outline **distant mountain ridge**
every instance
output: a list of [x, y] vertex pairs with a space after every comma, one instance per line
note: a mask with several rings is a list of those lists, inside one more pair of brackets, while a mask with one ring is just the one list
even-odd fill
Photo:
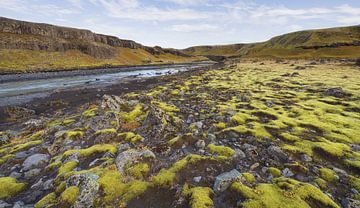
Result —
[[217, 46], [198, 46], [192, 47], [182, 50], [185, 53], [192, 55], [209, 55], [247, 57], [249, 58], [256, 57], [290, 58], [316, 58], [320, 57], [331, 58], [352, 58], [360, 56], [360, 27], [358, 24], [357, 26], [343, 27], [314, 30], [309, 30], [290, 33], [275, 37], [267, 41], [259, 43], [223, 45]]

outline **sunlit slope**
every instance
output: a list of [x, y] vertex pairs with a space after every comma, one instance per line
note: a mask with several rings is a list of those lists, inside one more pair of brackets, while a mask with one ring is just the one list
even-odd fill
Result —
[[[194, 55], [207, 55], [238, 56], [252, 58], [252, 57], [259, 58], [263, 57], [282, 58], [355, 58], [360, 56], [360, 26], [353, 26], [349, 27], [345, 27], [315, 30], [301, 31], [287, 34], [275, 37], [266, 42], [249, 44], [240, 44], [220, 46], [207, 46], [206, 50], [201, 50], [203, 47], [195, 47], [183, 50], [183, 52]], [[193, 48], [197, 49], [195, 53], [190, 52]], [[242, 47], [235, 47], [240, 45]]]

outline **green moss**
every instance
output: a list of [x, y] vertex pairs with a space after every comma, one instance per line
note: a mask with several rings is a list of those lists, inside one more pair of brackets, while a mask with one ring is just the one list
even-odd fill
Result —
[[64, 120], [63, 120], [62, 124], [66, 126], [67, 126], [72, 123], [76, 122], [76, 120], [72, 119], [66, 119]]
[[62, 164], [61, 161], [56, 161], [58, 162], [54, 162], [48, 165], [48, 167], [47, 165], [45, 169], [48, 171], [54, 170], [53, 169], [58, 167]]
[[66, 203], [70, 205], [73, 205], [76, 201], [80, 193], [79, 188], [76, 186], [71, 186], [69, 187], [62, 193], [60, 197], [61, 201]]
[[47, 207], [54, 204], [55, 202], [56, 204], [56, 194], [53, 192], [49, 194], [44, 197], [39, 201], [35, 204], [35, 208], [42, 208]]
[[109, 134], [107, 133], [112, 134], [117, 134], [117, 130], [113, 128], [109, 128], [111, 129], [105, 129], [99, 130], [95, 132], [95, 135], [105, 134]]
[[235, 114], [235, 115], [231, 117], [231, 121], [239, 125], [241, 124], [245, 124], [246, 120], [248, 120], [250, 117], [250, 115], [246, 113], [239, 113]]
[[195, 164], [200, 161], [204, 160], [209, 159], [208, 157], [197, 155], [191, 154], [180, 160], [176, 162], [168, 169], [161, 169], [158, 174], [152, 177], [151, 180], [155, 185], [165, 187], [171, 186], [174, 182], [176, 178], [176, 174], [185, 167], [190, 164]]
[[252, 183], [256, 182], [256, 180], [253, 174], [249, 173], [242, 173], [241, 175], [243, 176], [248, 183]]
[[66, 188], [66, 181], [61, 182], [56, 188], [55, 191], [56, 194], [59, 194], [63, 192]]
[[320, 170], [319, 168], [319, 173], [321, 178], [328, 182], [334, 182], [338, 180], [338, 178], [333, 170], [326, 168], [321, 168]]
[[148, 164], [144, 163], [139, 163], [135, 164], [130, 166], [131, 167], [126, 168], [126, 173], [127, 173], [132, 176], [138, 179], [142, 179], [147, 175], [150, 170], [150, 168]]
[[71, 171], [75, 168], [77, 167], [78, 163], [75, 161], [72, 161], [68, 162], [64, 164], [61, 166], [60, 167], [58, 171], [58, 175], [60, 176], [67, 173]]
[[8, 154], [0, 158], [0, 165], [4, 164], [5, 163], [9, 160], [15, 157], [15, 155], [13, 154]]
[[118, 136], [121, 140], [122, 139], [126, 141], [131, 141], [132, 143], [136, 143], [142, 141], [144, 141], [144, 138], [141, 136], [132, 132], [126, 132], [118, 134]]
[[36, 141], [31, 141], [23, 144], [19, 144], [13, 147], [11, 151], [8, 153], [15, 153], [21, 151], [26, 150], [34, 146], [41, 144], [44, 141], [40, 140], [34, 140]]
[[309, 201], [316, 204], [321, 207], [326, 207], [339, 208], [339, 206], [326, 195], [319, 190], [315, 187], [311, 185], [306, 183], [302, 183], [292, 179], [278, 178], [274, 180], [274, 184], [259, 184], [253, 189], [241, 184], [236, 182], [232, 184], [231, 188], [237, 192], [246, 199], [241, 205], [241, 206], [245, 208], [262, 207], [267, 208], [282, 207], [305, 208], [311, 207], [311, 204], [308, 204]]
[[324, 179], [320, 178], [316, 178], [315, 180], [314, 178], [314, 181], [319, 187], [323, 189], [327, 189], [327, 183]]
[[94, 107], [90, 108], [82, 113], [82, 116], [87, 117], [94, 117], [96, 114], [97, 109], [98, 111], [98, 107]]
[[207, 146], [210, 151], [210, 152], [214, 154], [215, 153], [220, 155], [221, 156], [230, 157], [234, 155], [235, 153], [235, 152], [232, 148], [224, 146], [217, 146], [213, 144], [210, 144]]
[[214, 204], [212, 200], [212, 195], [214, 194], [211, 188], [207, 187], [196, 187], [189, 189], [187, 184], [185, 184], [183, 190], [183, 194], [188, 197], [190, 197], [190, 202], [191, 208], [210, 208], [214, 206]]
[[75, 150], [69, 150], [65, 152], [64, 152], [63, 156], [66, 157], [67, 157], [72, 154], [75, 153], [79, 152], [81, 157], [87, 157], [93, 154], [97, 153], [110, 152], [116, 155], [117, 149], [114, 145], [108, 144], [97, 144], [85, 149]]
[[70, 140], [74, 140], [83, 138], [84, 136], [84, 132], [79, 130], [75, 130], [71, 131], [67, 131], [66, 134], [66, 138]]
[[226, 127], [226, 123], [222, 122], [220, 122], [218, 123], [213, 125], [219, 129], [225, 129]]
[[288, 133], [282, 133], [280, 134], [281, 138], [282, 139], [287, 142], [295, 142], [300, 140], [298, 137]]
[[158, 107], [162, 110], [171, 114], [171, 113], [175, 112], [179, 112], [180, 110], [180, 109], [173, 105], [168, 104], [163, 102], [153, 101], [152, 104], [156, 105]]
[[328, 141], [323, 141], [325, 142], [315, 142], [314, 145], [313, 149], [319, 151], [322, 153], [335, 157], [340, 158], [344, 156], [346, 151], [350, 151], [351, 149], [348, 145], [340, 143], [336, 143]]
[[358, 170], [360, 170], [360, 160], [345, 160], [345, 164], [348, 166]]
[[40, 138], [41, 137], [42, 137], [45, 131], [43, 130], [39, 130], [41, 131], [38, 131], [30, 136], [29, 139], [29, 140], [33, 140], [31, 141], [35, 140], [39, 140]]
[[107, 170], [102, 175], [98, 181], [102, 190], [103, 190], [104, 194], [104, 199], [106, 203], [110, 203], [116, 199], [120, 199], [120, 204], [126, 206], [126, 203], [140, 195], [146, 191], [147, 189], [151, 184], [150, 183], [136, 180], [134, 180], [128, 183], [124, 183], [121, 174], [116, 170]]
[[122, 120], [123, 120], [127, 123], [137, 121], [142, 120], [141, 117], [144, 113], [142, 109], [143, 109], [142, 105], [141, 104], [137, 104], [132, 111], [128, 112], [120, 112], [119, 114]]
[[17, 183], [16, 179], [9, 177], [1, 177], [0, 180], [0, 199], [7, 199], [12, 197], [23, 191], [25, 189], [26, 185], [25, 183]]
[[267, 173], [269, 173], [274, 177], [280, 177], [282, 175], [281, 170], [280, 170], [277, 168], [273, 167], [269, 167], [267, 171], [269, 172]]
[[354, 188], [360, 192], [360, 179], [356, 177], [352, 176], [349, 176], [348, 181], [349, 185]]
[[181, 138], [182, 137], [179, 136], [175, 137], [167, 142], [170, 146], [172, 146], [178, 143]]

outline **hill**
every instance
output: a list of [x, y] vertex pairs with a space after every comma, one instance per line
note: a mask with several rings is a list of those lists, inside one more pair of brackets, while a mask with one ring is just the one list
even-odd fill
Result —
[[360, 56], [360, 26], [352, 26], [348, 27], [344, 27], [315, 30], [311, 30], [295, 32], [275, 37], [265, 42], [248, 44], [238, 44], [219, 46], [200, 46], [192, 47], [182, 50], [185, 53], [192, 55], [203, 55], [232, 56], [237, 56], [249, 58], [355, 58]]
[[166, 49], [159, 47], [148, 47], [131, 40], [120, 39], [116, 37], [93, 33], [89, 30], [61, 27], [47, 24], [27, 22], [0, 17], [0, 70], [2, 73], [13, 72], [25, 72], [45, 70], [51, 70], [81, 68], [108, 66], [158, 64], [166, 63], [189, 62], [198, 59], [174, 49]]

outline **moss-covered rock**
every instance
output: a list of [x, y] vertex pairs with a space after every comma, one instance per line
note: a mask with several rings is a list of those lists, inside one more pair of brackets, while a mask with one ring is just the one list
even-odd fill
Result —
[[7, 199], [12, 197], [23, 191], [26, 188], [26, 184], [24, 183], [17, 183], [16, 179], [15, 178], [7, 177], [0, 177], [0, 199]]

